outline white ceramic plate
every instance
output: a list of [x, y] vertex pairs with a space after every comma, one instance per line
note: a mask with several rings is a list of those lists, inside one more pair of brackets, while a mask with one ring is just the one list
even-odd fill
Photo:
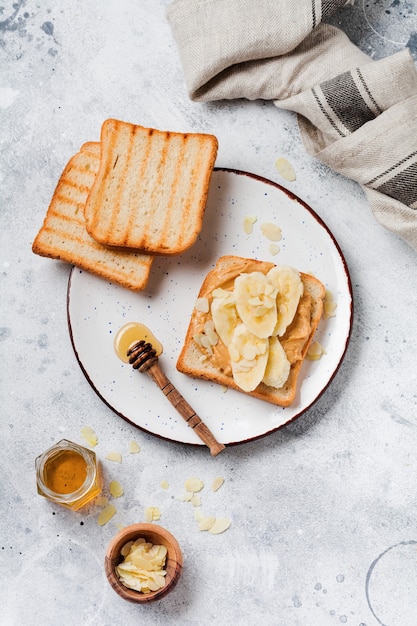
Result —
[[[71, 272], [68, 288], [68, 315], [70, 335], [78, 361], [89, 382], [102, 400], [120, 416], [144, 430], [170, 440], [191, 444], [202, 445], [194, 431], [190, 429], [149, 377], [121, 361], [114, 351], [113, 344], [116, 333], [126, 323], [136, 321], [147, 325], [165, 348], [158, 361], [165, 373], [221, 442], [227, 444], [249, 441], [270, 433], [299, 416], [313, 404], [331, 382], [345, 354], [351, 330], [352, 318], [352, 299], [349, 275], [343, 256], [333, 236], [317, 214], [292, 194], [271, 181], [244, 172], [216, 168], [213, 174], [202, 232], [197, 242], [181, 257], [155, 257], [147, 290], [134, 293], [75, 268]], [[226, 253], [289, 265], [317, 276], [331, 292], [337, 304], [336, 316], [321, 322], [316, 337], [327, 353], [319, 360], [304, 362], [299, 380], [299, 390], [294, 404], [288, 408], [281, 408], [209, 382], [192, 379], [178, 372], [175, 366], [186, 332], [190, 317], [201, 283], [218, 258]], [[273, 256], [269, 250], [270, 243], [261, 232], [263, 222], [273, 222], [283, 230], [279, 253]], [[246, 235], [243, 228], [243, 220], [246, 215], [257, 216], [251, 235]]]

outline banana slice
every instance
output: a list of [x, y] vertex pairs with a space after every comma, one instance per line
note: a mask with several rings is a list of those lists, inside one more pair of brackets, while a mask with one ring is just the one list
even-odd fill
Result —
[[251, 333], [243, 323], [239, 323], [236, 327], [233, 333], [229, 347], [228, 347], [231, 360], [233, 379], [240, 388], [245, 391], [253, 391], [263, 379], [268, 359], [269, 347], [269, 342], [268, 338], [261, 338]]
[[277, 323], [270, 335], [282, 336], [288, 326], [292, 321], [296, 312], [300, 298], [303, 293], [304, 287], [299, 272], [293, 268], [288, 266], [275, 266], [268, 272], [267, 277], [277, 290], [276, 302], [277, 312]]
[[269, 355], [264, 375], [262, 381], [266, 385], [279, 389], [284, 385], [288, 378], [290, 371], [290, 364], [286, 355], [285, 351], [277, 337], [271, 337], [269, 340]]
[[236, 300], [236, 308], [239, 316], [246, 326], [249, 331], [258, 337], [263, 338], [267, 338], [272, 335], [277, 323], [277, 289], [273, 283], [261, 272], [256, 271], [248, 274], [246, 273], [237, 276], [234, 283], [234, 292]]
[[213, 291], [213, 299], [211, 305], [211, 314], [214, 324], [215, 330], [220, 338], [227, 347], [230, 343], [234, 329], [239, 322], [235, 304], [234, 293], [220, 288]]

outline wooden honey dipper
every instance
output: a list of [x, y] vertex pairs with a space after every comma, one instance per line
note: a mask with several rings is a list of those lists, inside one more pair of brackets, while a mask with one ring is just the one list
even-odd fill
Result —
[[225, 448], [224, 444], [219, 443], [209, 429], [167, 377], [162, 370], [158, 362], [158, 355], [152, 344], [142, 339], [132, 344], [127, 351], [128, 360], [132, 367], [140, 372], [148, 374], [187, 423], [196, 433], [203, 442], [209, 449], [212, 456], [216, 456]]

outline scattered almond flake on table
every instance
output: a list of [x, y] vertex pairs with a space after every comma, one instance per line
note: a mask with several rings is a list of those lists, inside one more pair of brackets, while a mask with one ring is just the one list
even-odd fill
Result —
[[281, 241], [282, 237], [282, 231], [280, 227], [275, 224], [271, 222], [266, 222], [261, 225], [261, 231], [266, 238], [273, 242]]
[[194, 517], [198, 524], [199, 531], [208, 531], [212, 534], [219, 534], [223, 532], [229, 528], [231, 524], [230, 519], [226, 518], [217, 518], [214, 516], [206, 516], [202, 513], [201, 509], [195, 509]]
[[126, 526], [123, 524], [119, 522], [115, 523], [114, 525], [118, 531], [122, 531]]
[[154, 521], [158, 521], [161, 517], [161, 513], [159, 508], [154, 506], [149, 506], [145, 508], [145, 521], [149, 523], [150, 523]]
[[279, 157], [275, 162], [275, 166], [278, 172], [283, 178], [289, 182], [292, 182], [296, 180], [296, 174], [294, 169], [292, 165], [288, 160], [283, 157]]
[[271, 243], [269, 246], [269, 250], [270, 254], [274, 256], [278, 254], [280, 251], [280, 247], [279, 245], [275, 243]]
[[190, 501], [193, 506], [196, 507], [200, 507], [201, 505], [201, 498], [199, 494], [193, 494]]
[[258, 217], [254, 216], [245, 216], [243, 222], [243, 228], [244, 232], [248, 235], [252, 233], [253, 231], [253, 226], [256, 222]]
[[225, 482], [223, 477], [217, 476], [213, 481], [211, 486], [211, 490], [214, 492], [216, 492], [224, 483]]
[[107, 506], [109, 501], [107, 497], [105, 496], [98, 496], [95, 500], [95, 504], [96, 504], [101, 507], [103, 507]]
[[208, 531], [212, 528], [216, 521], [216, 518], [213, 516], [209, 516], [207, 517], [203, 517], [198, 523], [198, 527], [199, 531]]
[[122, 457], [120, 453], [116, 452], [109, 452], [106, 456], [105, 458], [110, 461], [113, 462], [122, 463]]
[[169, 484], [167, 480], [162, 480], [160, 484], [160, 487], [165, 490], [167, 490], [169, 488]]
[[112, 504], [108, 504], [99, 514], [97, 519], [97, 523], [101, 526], [102, 526], [108, 523], [112, 517], [116, 514], [116, 507]]
[[325, 297], [323, 307], [323, 319], [327, 319], [336, 315], [336, 312], [337, 304], [334, 302], [332, 293], [328, 290], [326, 290], [325, 295]]
[[193, 495], [192, 492], [186, 492], [177, 497], [179, 500], [183, 502], [190, 502]]
[[92, 428], [87, 426], [83, 426], [81, 429], [81, 434], [83, 438], [89, 446], [94, 447], [97, 445], [98, 441], [97, 435], [96, 434]]
[[204, 482], [200, 479], [195, 477], [193, 477], [186, 480], [184, 485], [187, 492], [196, 493], [202, 490], [204, 486]]
[[307, 360], [318, 360], [326, 353], [322, 345], [317, 341], [313, 341], [311, 345], [309, 347], [306, 356]]
[[140, 447], [137, 443], [137, 442], [133, 440], [130, 442], [129, 449], [129, 453], [131, 454], [135, 454], [140, 452]]
[[213, 524], [208, 530], [209, 533], [214, 534], [219, 534], [223, 532], [229, 528], [231, 524], [231, 523], [230, 519], [226, 518], [216, 518], [215, 522]]
[[124, 491], [124, 490], [121, 484], [116, 480], [112, 480], [109, 485], [109, 491], [111, 495], [115, 498], [121, 497], [123, 495]]

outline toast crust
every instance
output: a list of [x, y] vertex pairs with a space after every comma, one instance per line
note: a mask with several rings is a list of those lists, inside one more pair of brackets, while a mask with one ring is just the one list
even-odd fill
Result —
[[182, 133], [153, 129], [109, 118], [102, 124], [101, 137], [102, 156], [98, 173], [85, 207], [87, 230], [92, 237], [104, 245], [134, 248], [154, 254], [173, 255], [180, 254], [193, 244], [201, 230], [212, 172], [217, 153], [218, 143], [214, 135], [199, 133]]
[[86, 142], [81, 148], [68, 162], [58, 182], [42, 225], [32, 244], [32, 251], [38, 255], [71, 263], [84, 270], [129, 289], [136, 291], [143, 290], [147, 284], [151, 268], [153, 257], [133, 250], [109, 248], [98, 243], [87, 233], [84, 214], [84, 207], [89, 193], [94, 183], [100, 165], [100, 144], [95, 142]]
[[[285, 385], [279, 389], [272, 388], [262, 383], [252, 392], [245, 392], [236, 384], [232, 377], [214, 365], [209, 358], [205, 358], [193, 338], [197, 333], [201, 332], [203, 314], [195, 308], [192, 313], [184, 343], [176, 364], [178, 371], [195, 378], [199, 378], [222, 385], [282, 407], [290, 406], [295, 400], [299, 375], [301, 367], [313, 338], [322, 315], [325, 289], [322, 283], [313, 276], [300, 272], [305, 291], [311, 299], [310, 318], [310, 331], [301, 350], [300, 357], [291, 364], [290, 373]], [[234, 256], [224, 256], [219, 259], [212, 271], [208, 273], [203, 282], [197, 298], [208, 298], [214, 287], [221, 286], [226, 289], [233, 281], [236, 276], [243, 272], [259, 271], [266, 273], [273, 267], [273, 263], [266, 262]], [[300, 305], [293, 320], [295, 324]]]

